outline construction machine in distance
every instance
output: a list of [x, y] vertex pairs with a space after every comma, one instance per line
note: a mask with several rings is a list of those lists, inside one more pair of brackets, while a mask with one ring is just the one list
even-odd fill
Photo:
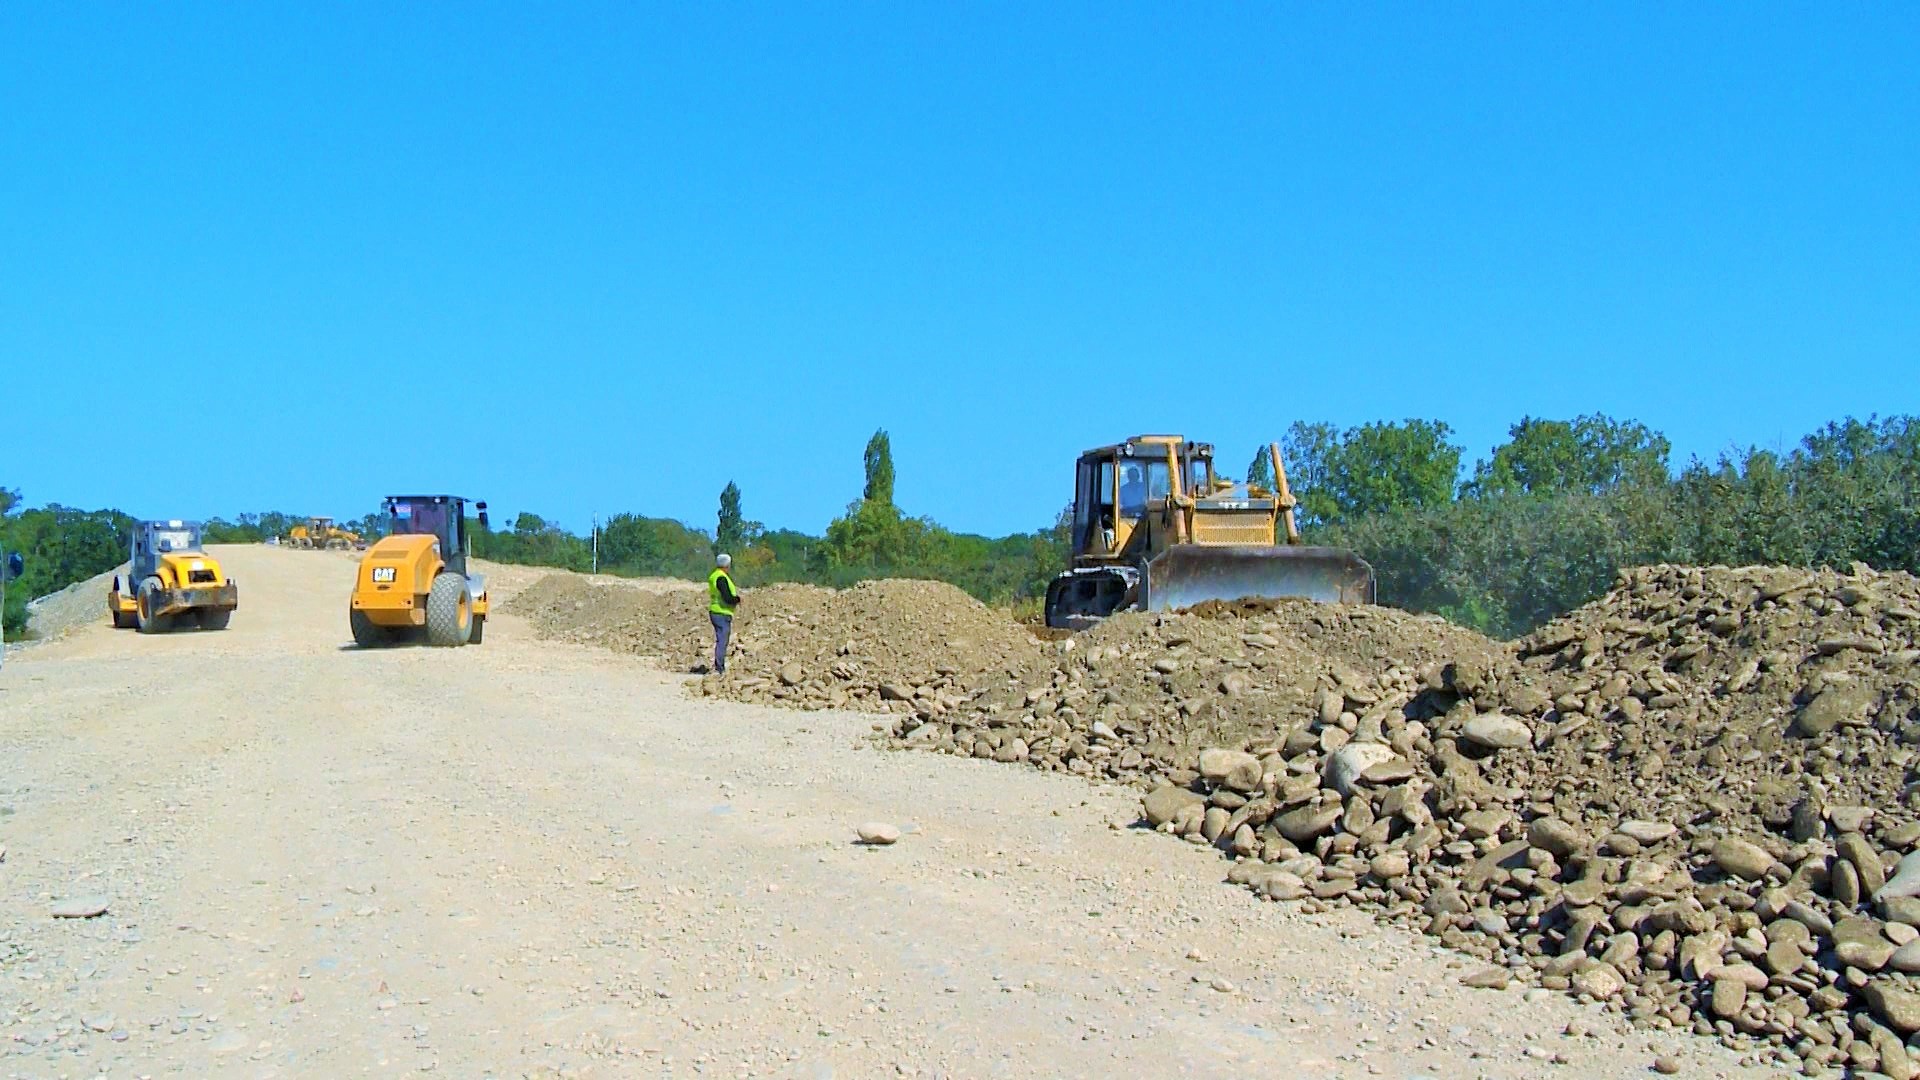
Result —
[[[466, 498], [447, 495], [398, 495], [387, 497], [382, 504], [388, 519], [387, 535], [373, 544], [361, 558], [350, 602], [349, 623], [354, 642], [365, 648], [423, 639], [430, 645], [451, 646], [482, 643], [488, 608], [484, 576], [469, 574], [470, 544], [465, 523]], [[474, 502], [481, 526], [487, 528], [486, 503]]]
[[238, 604], [238, 586], [224, 574], [218, 561], [203, 550], [200, 523], [176, 519], [137, 522], [131, 531], [129, 569], [125, 579], [114, 577], [107, 598], [108, 611], [115, 628], [133, 628], [145, 634], [159, 633], [186, 625], [208, 630], [225, 630]]
[[1083, 453], [1078, 460], [1071, 527], [1071, 567], [1049, 583], [1044, 614], [1048, 626], [1079, 631], [1119, 611], [1179, 611], [1209, 600], [1304, 598], [1331, 603], [1372, 603], [1376, 594], [1372, 568], [1351, 551], [1302, 544], [1277, 443], [1270, 448], [1275, 477], [1273, 490], [1220, 480], [1213, 470], [1213, 447], [1174, 435], [1143, 435]]
[[287, 546], [302, 549], [332, 549], [345, 550], [364, 546], [360, 534], [336, 526], [333, 519], [326, 517], [311, 517], [305, 523], [290, 528], [286, 542]]

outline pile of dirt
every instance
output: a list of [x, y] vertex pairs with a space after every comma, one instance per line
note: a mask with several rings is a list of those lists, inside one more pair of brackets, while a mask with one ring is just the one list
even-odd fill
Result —
[[[981, 689], [1026, 668], [1042, 648], [1029, 632], [950, 585], [919, 580], [878, 580], [839, 590], [784, 583], [751, 590], [735, 616], [728, 676], [701, 681], [701, 694], [802, 708], [849, 708], [914, 715], [945, 715], [973, 698]], [[524, 589], [505, 609], [530, 618], [544, 636], [655, 657], [672, 670], [703, 670], [711, 658], [712, 641], [704, 592], [697, 590], [651, 591], [569, 575], [553, 575]]]
[[746, 701], [778, 703], [801, 708], [850, 708], [931, 717], [950, 715], [992, 685], [1003, 683], [1030, 664], [1042, 647], [1030, 633], [951, 585], [930, 581], [891, 579], [865, 582], [842, 591], [790, 585], [753, 590], [743, 603], [735, 627], [735, 644], [727, 677], [702, 680], [701, 693]]
[[[1920, 1027], [1920, 794], [1913, 768], [1920, 727], [1920, 582], [1908, 575], [1661, 566], [1631, 571], [1608, 596], [1505, 648], [1434, 634], [1419, 650], [1393, 651], [1416, 622], [1389, 626], [1377, 663], [1364, 667], [1363, 638], [1346, 626], [1311, 683], [1259, 694], [1259, 660], [1282, 652], [1258, 620], [1200, 619], [1116, 620], [1082, 637], [1087, 654], [1030, 697], [1029, 713], [983, 712], [978, 729], [926, 723], [901, 735], [977, 755], [1002, 732], [1045, 761], [1059, 744], [1096, 772], [1165, 778], [1144, 800], [1148, 823], [1236, 857], [1229, 879], [1277, 900], [1360, 903], [1495, 964], [1471, 977], [1490, 986], [1521, 976], [1612, 1003], [1642, 1022], [1788, 1047], [1813, 1067], [1917, 1074], [1906, 1042]], [[1129, 683], [1183, 677], [1165, 694], [1182, 717], [1231, 716], [1183, 730], [1163, 711], [1133, 712]], [[1189, 755], [1180, 734], [1228, 735]], [[1130, 644], [1118, 672], [1105, 672], [1106, 647]], [[1108, 720], [1117, 705], [1133, 728]]]
[[695, 588], [656, 589], [617, 579], [593, 578], [570, 574], [551, 574], [525, 587], [502, 604], [503, 611], [528, 618], [542, 636], [558, 640], [599, 646], [620, 652], [657, 658], [665, 665], [685, 669], [702, 653], [701, 642], [709, 640], [705, 593]]

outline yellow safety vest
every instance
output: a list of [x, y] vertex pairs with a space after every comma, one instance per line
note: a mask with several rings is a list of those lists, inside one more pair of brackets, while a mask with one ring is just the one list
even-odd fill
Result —
[[727, 580], [729, 588], [737, 597], [738, 592], [726, 570], [721, 568], [717, 568], [711, 572], [707, 581], [709, 598], [709, 611], [713, 614], [733, 616], [735, 608], [723, 601], [719, 583], [723, 578]]

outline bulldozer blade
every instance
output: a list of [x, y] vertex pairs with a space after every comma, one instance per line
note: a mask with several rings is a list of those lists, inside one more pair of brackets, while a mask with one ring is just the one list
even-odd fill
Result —
[[1231, 547], [1187, 545], [1169, 548], [1148, 564], [1147, 610], [1155, 611], [1183, 610], [1209, 600], [1228, 602], [1245, 599], [1301, 598], [1330, 603], [1372, 603], [1376, 597], [1372, 567], [1353, 552], [1335, 548], [1307, 546]]

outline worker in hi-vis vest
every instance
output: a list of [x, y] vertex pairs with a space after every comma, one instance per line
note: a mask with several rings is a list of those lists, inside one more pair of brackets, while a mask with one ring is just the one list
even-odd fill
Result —
[[724, 675], [733, 614], [740, 600], [740, 595], [729, 574], [731, 556], [722, 552], [716, 556], [716, 567], [707, 578], [710, 618], [715, 634], [713, 672]]

